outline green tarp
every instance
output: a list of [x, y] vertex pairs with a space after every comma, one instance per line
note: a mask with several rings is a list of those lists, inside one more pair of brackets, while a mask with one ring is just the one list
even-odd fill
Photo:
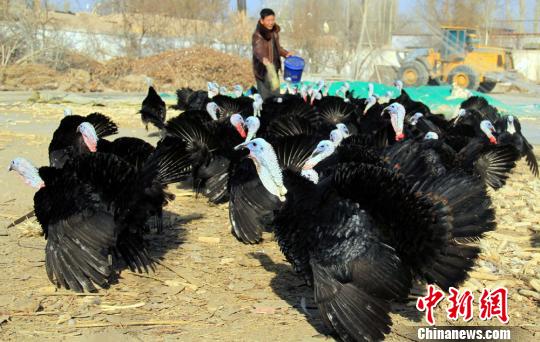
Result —
[[[451, 86], [423, 86], [419, 87], [406, 88], [407, 93], [415, 100], [420, 101], [429, 106], [433, 113], [441, 113], [450, 116], [455, 114], [460, 104], [465, 99], [447, 99], [451, 94]], [[537, 104], [519, 105], [508, 105], [486, 94], [475, 91], [471, 91], [475, 95], [482, 96], [486, 98], [490, 104], [498, 108], [501, 112], [515, 115], [521, 117], [540, 117], [540, 99]], [[351, 90], [354, 90], [355, 97], [366, 98], [368, 93], [368, 82], [353, 81], [355, 82], [349, 82]], [[393, 97], [398, 96], [397, 88], [389, 85], [374, 83], [374, 91], [377, 96], [387, 96], [388, 91], [392, 92]], [[330, 94], [333, 95], [342, 86], [344, 82], [333, 82], [330, 89]], [[175, 94], [169, 94], [161, 93], [162, 97], [171, 101], [175, 101]], [[280, 88], [285, 91], [286, 87], [283, 83]], [[304, 83], [310, 84], [309, 81]]]
[[[457, 109], [464, 98], [456, 99], [447, 99], [451, 94], [451, 86], [423, 86], [419, 87], [404, 88], [412, 99], [423, 102], [435, 113], [442, 113], [450, 116], [454, 115]], [[473, 95], [485, 97], [489, 103], [496, 107], [502, 112], [507, 112], [519, 116], [536, 116], [540, 115], [540, 99], [538, 104], [530, 105], [508, 105], [486, 94], [475, 91], [472, 91]], [[367, 97], [368, 91], [368, 84], [371, 82], [365, 82], [355, 81], [350, 83], [350, 89], [354, 91], [354, 96], [362, 98]], [[388, 85], [376, 83], [372, 83], [374, 87], [374, 93], [378, 96], [387, 96], [388, 91], [392, 92], [394, 98], [399, 95], [396, 87]], [[345, 82], [333, 82], [330, 88], [330, 94], [333, 95]], [[284, 84], [283, 89], [286, 89]]]

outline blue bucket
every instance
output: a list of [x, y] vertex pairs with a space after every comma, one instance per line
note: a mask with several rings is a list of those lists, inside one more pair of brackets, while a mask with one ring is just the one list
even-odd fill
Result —
[[301, 80], [303, 70], [305, 65], [305, 61], [301, 57], [295, 56], [291, 56], [286, 58], [284, 64], [284, 79], [290, 78], [293, 83], [299, 83]]

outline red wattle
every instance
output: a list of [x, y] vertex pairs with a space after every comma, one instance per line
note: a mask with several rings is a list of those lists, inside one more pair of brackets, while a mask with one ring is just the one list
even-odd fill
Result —
[[89, 137], [83, 136], [83, 139], [86, 145], [90, 152], [95, 153], [97, 150], [97, 143], [94, 139]]
[[237, 124], [239, 125], [236, 125], [236, 129], [239, 134], [242, 138], [246, 138], [247, 135], [244, 129], [241, 124]]

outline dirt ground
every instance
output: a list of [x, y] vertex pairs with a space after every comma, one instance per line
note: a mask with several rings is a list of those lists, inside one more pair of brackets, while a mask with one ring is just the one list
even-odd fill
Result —
[[[14, 174], [0, 173], [0, 257], [0, 340], [65, 340], [94, 341], [145, 340], [300, 341], [328, 339], [313, 303], [312, 293], [293, 272], [268, 233], [263, 244], [251, 246], [241, 244], [231, 236], [226, 205], [211, 206], [202, 198], [196, 198], [190, 190], [170, 186], [177, 199], [167, 207], [167, 227], [163, 235], [147, 237], [152, 255], [163, 260], [154, 273], [142, 275], [123, 270], [118, 284], [96, 294], [79, 295], [54, 288], [48, 280], [44, 268], [44, 241], [37, 223], [31, 220], [12, 228], [5, 228], [10, 222], [31, 210], [34, 191], [28, 187]], [[503, 190], [492, 193], [497, 212], [498, 228], [481, 242], [484, 252], [474, 272], [464, 286], [473, 291], [477, 300], [483, 287], [506, 286], [509, 290], [509, 313], [514, 341], [539, 341], [540, 331], [540, 256], [538, 243], [533, 247], [532, 237], [540, 235], [540, 180], [532, 177], [522, 161]], [[52, 101], [48, 103], [31, 103], [19, 94], [3, 94], [0, 99], [0, 169], [16, 156], [28, 157], [37, 165], [46, 164], [48, 143], [66, 105], [81, 114], [99, 111], [109, 115], [120, 125], [121, 134], [143, 137], [154, 143], [157, 138], [143, 130], [136, 104], [110, 100], [80, 104]], [[412, 303], [396, 304], [392, 316], [394, 328], [387, 341], [416, 340], [416, 325], [426, 325]], [[482, 322], [477, 317], [468, 323], [448, 321], [443, 303], [436, 311], [437, 325], [500, 325], [497, 320]]]
[[159, 91], [167, 91], [172, 92], [181, 87], [189, 86], [195, 89], [206, 89], [207, 81], [211, 80], [230, 88], [238, 83], [246, 89], [253, 85], [254, 81], [250, 61], [246, 58], [221, 52], [214, 49], [201, 46], [167, 51], [143, 58], [137, 58], [119, 57], [103, 63], [73, 51], [66, 51], [61, 65], [28, 64], [0, 66], [0, 90], [60, 90], [72, 92], [99, 92], [115, 90], [122, 91], [143, 91], [147, 89], [146, 77], [150, 77]]

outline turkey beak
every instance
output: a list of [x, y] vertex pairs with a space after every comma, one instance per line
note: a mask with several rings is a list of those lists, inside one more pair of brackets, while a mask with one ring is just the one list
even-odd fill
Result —
[[310, 159], [311, 159], [321, 154], [321, 150], [320, 152], [317, 148], [316, 150], [314, 150], [310, 156], [309, 160]]
[[234, 150], [240, 150], [246, 148], [247, 148], [247, 144], [250, 142], [245, 142], [243, 143], [242, 143], [234, 147]]

